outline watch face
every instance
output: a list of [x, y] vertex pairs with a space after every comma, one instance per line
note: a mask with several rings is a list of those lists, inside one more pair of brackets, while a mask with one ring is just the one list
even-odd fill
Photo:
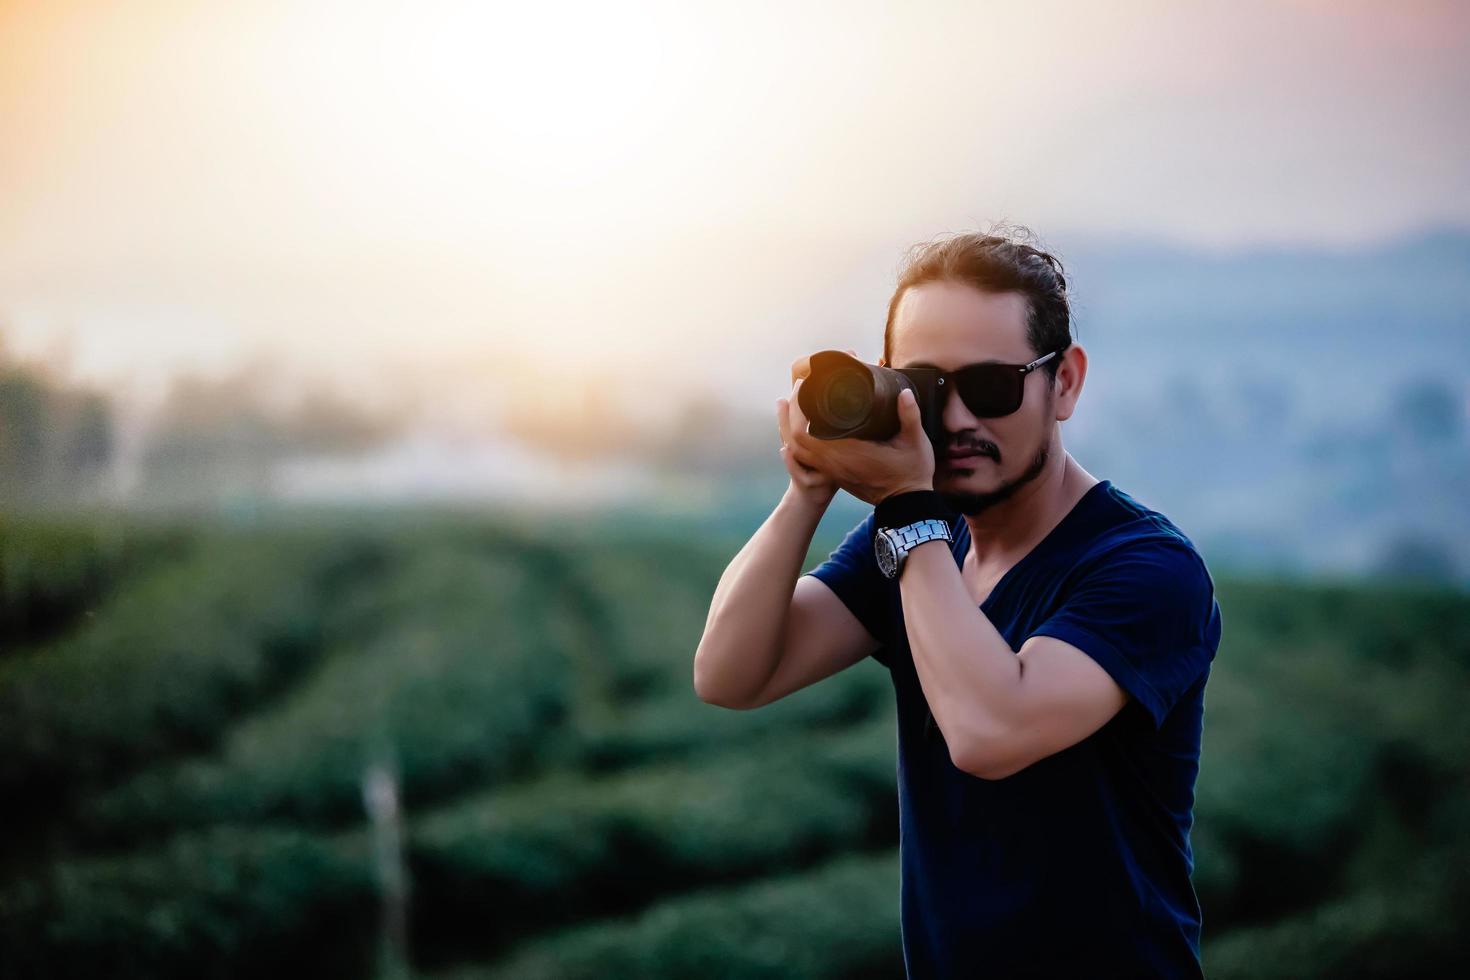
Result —
[[893, 544], [885, 531], [880, 531], [875, 538], [875, 552], [877, 563], [881, 572], [888, 578], [893, 578], [897, 572], [898, 564], [897, 555]]

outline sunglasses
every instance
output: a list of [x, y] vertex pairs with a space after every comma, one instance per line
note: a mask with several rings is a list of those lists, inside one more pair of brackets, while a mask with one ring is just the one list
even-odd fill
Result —
[[1026, 375], [1064, 351], [1058, 349], [1024, 365], [989, 363], [974, 364], [948, 372], [929, 367], [896, 368], [922, 391], [935, 395], [935, 403], [942, 408], [950, 391], [956, 391], [969, 411], [978, 418], [995, 418], [1010, 415], [1019, 409], [1024, 399]]

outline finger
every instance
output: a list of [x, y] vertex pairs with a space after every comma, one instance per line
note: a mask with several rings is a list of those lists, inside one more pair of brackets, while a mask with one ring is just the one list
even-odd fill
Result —
[[787, 456], [806, 470], [815, 471], [821, 471], [820, 460], [808, 447], [797, 444], [787, 446]]
[[806, 427], [793, 425], [788, 444], [808, 454], [821, 453], [830, 440], [822, 440], [811, 434]]
[[808, 420], [800, 406], [799, 396], [802, 379], [798, 379], [795, 383], [788, 407], [788, 420], [791, 432], [806, 433], [808, 426]]
[[810, 356], [808, 355], [799, 358], [792, 362], [791, 369], [791, 379], [794, 386], [799, 380], [808, 376], [810, 372]]
[[796, 461], [791, 452], [790, 447], [783, 445], [779, 450], [784, 467], [790, 476], [796, 479], [802, 479], [809, 475], [808, 469]]
[[808, 425], [793, 402], [792, 411], [791, 426], [788, 433], [787, 445], [807, 461], [807, 465], [819, 465], [826, 458], [832, 440], [821, 439], [809, 432]]
[[922, 429], [922, 416], [916, 400], [914, 390], [905, 388], [900, 392], [898, 407], [902, 434], [909, 436]]
[[795, 398], [792, 398], [788, 422], [792, 424], [787, 433], [789, 444], [806, 448], [807, 454], [819, 447], [823, 440], [811, 434], [811, 423]]
[[789, 417], [789, 406], [786, 398], [778, 398], [776, 403], [778, 427], [782, 444], [789, 445], [790, 441], [791, 424]]

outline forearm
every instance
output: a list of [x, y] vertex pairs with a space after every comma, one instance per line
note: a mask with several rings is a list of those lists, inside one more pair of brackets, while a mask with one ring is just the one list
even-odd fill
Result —
[[789, 489], [777, 507], [725, 569], [714, 592], [705, 629], [695, 656], [694, 683], [700, 698], [713, 703], [738, 704], [751, 700], [763, 688], [779, 666], [793, 592], [817, 525], [825, 510]]
[[908, 556], [899, 582], [905, 621], [914, 666], [925, 697], [954, 759], [969, 759], [979, 748], [1004, 736], [1012, 724], [1019, 693], [1021, 668], [1013, 649], [974, 602], [944, 542], [929, 542], [916, 547]]

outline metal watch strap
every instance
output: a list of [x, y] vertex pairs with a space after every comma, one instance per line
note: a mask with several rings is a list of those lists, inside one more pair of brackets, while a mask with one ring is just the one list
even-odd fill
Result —
[[905, 553], [920, 543], [935, 539], [952, 540], [947, 522], [930, 518], [899, 528], [890, 530], [899, 537], [896, 542]]
[[953, 541], [948, 522], [936, 519], [926, 519], [898, 528], [880, 528], [878, 533], [886, 539], [887, 544], [891, 546], [894, 560], [891, 574], [883, 567], [886, 563], [880, 559], [880, 568], [893, 579], [899, 575], [909, 552], [919, 544], [934, 540]]

